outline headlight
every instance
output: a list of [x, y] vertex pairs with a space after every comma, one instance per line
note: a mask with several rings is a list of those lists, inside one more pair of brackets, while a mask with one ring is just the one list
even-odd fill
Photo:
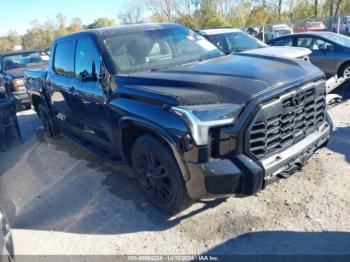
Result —
[[192, 137], [197, 145], [207, 145], [209, 142], [209, 129], [212, 127], [234, 124], [235, 121], [242, 107], [234, 104], [213, 104], [209, 105], [187, 106], [176, 107], [172, 107], [170, 110], [182, 118], [187, 124], [190, 130]]
[[4, 86], [0, 86], [0, 93], [5, 93], [6, 91], [5, 87]]
[[24, 86], [24, 79], [16, 79], [12, 81], [12, 85], [15, 91], [19, 91], [19, 88]]

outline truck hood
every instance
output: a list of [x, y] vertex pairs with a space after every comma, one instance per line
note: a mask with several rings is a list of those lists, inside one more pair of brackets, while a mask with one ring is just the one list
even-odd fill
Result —
[[191, 105], [225, 103], [245, 104], [252, 98], [261, 94], [280, 87], [295, 86], [317, 79], [321, 79], [324, 75], [320, 70], [311, 64], [303, 61], [286, 59], [285, 58], [239, 53], [241, 54], [229, 55], [213, 59], [198, 63], [192, 63], [154, 72], [135, 73], [127, 76], [118, 76], [116, 80], [118, 87], [116, 90], [119, 95], [123, 95], [123, 93], [129, 98], [134, 95], [147, 97], [152, 100], [162, 99], [166, 99], [166, 103], [174, 105]]
[[252, 54], [258, 54], [270, 56], [277, 56], [291, 58], [301, 58], [307, 56], [311, 54], [311, 50], [310, 50], [306, 48], [298, 47], [271, 46], [269, 47], [261, 48], [244, 51], [243, 53]]
[[14, 78], [23, 78], [24, 76], [24, 72], [28, 70], [39, 69], [45, 69], [48, 67], [48, 63], [42, 63], [40, 64], [35, 64], [24, 67], [21, 67], [8, 70], [5, 71], [6, 74], [13, 77]]

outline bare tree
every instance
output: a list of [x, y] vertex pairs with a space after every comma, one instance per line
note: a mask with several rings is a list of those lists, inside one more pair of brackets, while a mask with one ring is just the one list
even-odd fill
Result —
[[118, 14], [118, 17], [121, 23], [124, 24], [133, 24], [145, 22], [146, 19], [144, 17], [144, 11], [142, 7], [140, 6], [130, 6]]
[[333, 16], [333, 9], [334, 11], [333, 2], [335, 1], [331, 0], [330, 0], [329, 7], [329, 15], [332, 16]]
[[282, 0], [278, 0], [278, 8], [277, 6], [278, 10], [278, 14], [279, 18], [281, 18], [282, 6], [283, 3]]
[[335, 15], [338, 15], [339, 13], [339, 9], [342, 2], [342, 0], [338, 0], [335, 11]]
[[147, 3], [152, 12], [154, 17], [161, 21], [164, 20], [168, 22], [173, 22], [175, 18], [176, 8], [177, 5], [176, 0], [148, 0]]
[[316, 18], [318, 15], [318, 0], [314, 0], [315, 5], [314, 6], [314, 17]]

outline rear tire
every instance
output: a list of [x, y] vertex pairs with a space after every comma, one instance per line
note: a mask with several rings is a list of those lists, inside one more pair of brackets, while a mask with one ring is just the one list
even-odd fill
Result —
[[58, 128], [56, 127], [52, 118], [48, 110], [44, 104], [42, 103], [40, 103], [37, 107], [37, 113], [43, 125], [46, 136], [50, 138], [53, 138], [58, 136], [59, 132]]
[[171, 151], [161, 140], [149, 135], [144, 135], [137, 139], [133, 146], [131, 157], [132, 167], [135, 175], [143, 192], [149, 201], [158, 209], [169, 215], [173, 215], [185, 209], [190, 205], [190, 201], [182, 175], [177, 163]]

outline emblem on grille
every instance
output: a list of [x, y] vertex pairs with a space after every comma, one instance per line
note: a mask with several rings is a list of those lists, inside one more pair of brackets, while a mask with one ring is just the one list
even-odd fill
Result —
[[302, 90], [298, 92], [294, 95], [293, 100], [293, 104], [296, 106], [302, 105], [305, 99], [306, 94], [305, 91]]

